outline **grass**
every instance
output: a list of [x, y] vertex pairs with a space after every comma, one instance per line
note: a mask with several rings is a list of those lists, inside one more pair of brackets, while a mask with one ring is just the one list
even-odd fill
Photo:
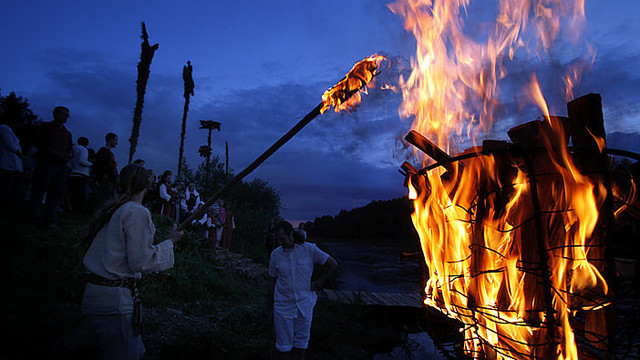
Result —
[[[75, 245], [86, 229], [89, 218], [83, 215], [64, 213], [60, 217], [58, 231], [52, 232], [40, 227], [22, 225], [17, 217], [8, 216], [0, 219], [3, 246], [0, 265], [3, 293], [1, 297], [3, 345], [0, 349], [0, 358], [55, 358], [55, 347], [62, 337], [72, 333], [82, 318], [79, 308], [84, 288], [83, 282], [76, 276], [80, 258]], [[173, 269], [158, 274], [145, 274], [140, 284], [141, 297], [145, 308], [174, 308], [185, 314], [213, 315], [216, 319], [211, 327], [205, 330], [182, 329], [178, 335], [179, 340], [153, 355], [160, 359], [188, 358], [193, 359], [225, 358], [234, 359], [269, 359], [272, 353], [274, 337], [266, 306], [266, 277], [248, 279], [219, 268], [200, 249], [199, 234], [187, 231], [184, 238], [176, 247], [176, 262]], [[314, 319], [308, 359], [368, 359], [378, 352], [385, 352], [403, 343], [406, 338], [406, 319], [416, 318], [415, 314], [402, 309], [378, 308], [336, 304], [319, 301], [314, 311]], [[170, 228], [171, 221], [154, 215], [158, 240], [164, 239]], [[252, 256], [260, 256], [248, 239], [235, 239], [237, 247], [252, 249]], [[74, 357], [67, 352], [65, 359]]]

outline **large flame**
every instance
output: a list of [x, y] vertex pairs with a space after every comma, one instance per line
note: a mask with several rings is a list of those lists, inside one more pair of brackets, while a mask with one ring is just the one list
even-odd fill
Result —
[[[599, 181], [581, 174], [570, 153], [562, 120], [551, 115], [534, 73], [524, 92], [541, 110], [545, 120], [532, 124], [538, 133], [530, 135], [536, 146], [547, 148], [538, 156], [503, 154], [490, 155], [478, 153], [476, 157], [431, 170], [424, 175], [410, 174], [409, 191], [414, 203], [413, 223], [418, 232], [430, 276], [425, 289], [425, 303], [464, 323], [465, 352], [472, 357], [578, 359], [578, 353], [570, 320], [572, 312], [597, 308], [609, 290], [600, 270], [590, 259], [601, 257], [590, 244], [606, 191]], [[538, 56], [551, 49], [564, 24], [577, 34], [584, 22], [584, 4], [582, 0], [498, 0], [496, 19], [487, 33], [469, 35], [464, 32], [464, 20], [470, 8], [470, 0], [400, 0], [390, 5], [391, 10], [405, 18], [405, 28], [416, 36], [417, 47], [410, 76], [399, 78], [404, 100], [399, 111], [401, 116], [414, 119], [412, 127], [449, 153], [461, 140], [469, 139], [475, 144], [492, 127], [499, 96], [498, 81], [507, 76], [505, 63], [521, 51]], [[572, 88], [581, 76], [574, 65], [563, 79], [565, 96], [572, 96]], [[426, 156], [422, 165], [429, 165]]]

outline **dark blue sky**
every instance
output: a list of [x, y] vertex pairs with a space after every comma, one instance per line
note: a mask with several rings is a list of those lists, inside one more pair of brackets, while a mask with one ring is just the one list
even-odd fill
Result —
[[[136, 157], [145, 158], [149, 167], [158, 172], [176, 168], [183, 100], [182, 66], [191, 59], [196, 87], [189, 114], [186, 141], [186, 158], [193, 167], [200, 160], [196, 150], [207, 141], [205, 132], [198, 129], [198, 119], [213, 119], [222, 122], [222, 131], [213, 135], [214, 153], [224, 158], [224, 141], [230, 142], [230, 165], [238, 173], [318, 103], [323, 92], [341, 78], [355, 62], [377, 51], [406, 62], [415, 51], [415, 40], [403, 30], [403, 20], [391, 12], [384, 1], [359, 0], [287, 1], [119, 1], [97, 2], [21, 0], [0, 2], [0, 43], [3, 49], [0, 58], [0, 88], [4, 96], [12, 90], [28, 98], [34, 111], [48, 122], [53, 106], [65, 105], [72, 109], [68, 127], [75, 137], [88, 136], [92, 148], [100, 147], [107, 131], [120, 134], [120, 144], [115, 151], [120, 166], [126, 164], [135, 96], [136, 67], [140, 51], [140, 22], [145, 20], [152, 44], [160, 43], [152, 63]], [[303, 220], [406, 194], [397, 170], [404, 157], [396, 141], [408, 131], [411, 124], [397, 116], [400, 94], [378, 91], [364, 98], [363, 104], [354, 114], [322, 114], [252, 174], [266, 180], [281, 192], [285, 218]], [[637, 132], [640, 126], [640, 22], [638, 16], [640, 5], [636, 0], [586, 1], [586, 39], [598, 50], [593, 69], [584, 78], [578, 94], [597, 92], [603, 94], [607, 131]], [[554, 66], [573, 60], [571, 49], [562, 49], [554, 56], [555, 65], [535, 64], [529, 60], [509, 65], [516, 73], [536, 69], [541, 79], [554, 76]], [[510, 113], [496, 128], [497, 137], [515, 123], [533, 120], [518, 113]], [[469, 11], [491, 11], [473, 4]]]

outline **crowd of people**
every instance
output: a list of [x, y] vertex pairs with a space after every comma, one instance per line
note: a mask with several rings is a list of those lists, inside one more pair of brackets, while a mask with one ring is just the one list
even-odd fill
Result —
[[[69, 108], [57, 105], [53, 111], [53, 120], [39, 124], [28, 141], [18, 138], [14, 130], [19, 124], [10, 120], [5, 124], [0, 124], [0, 210], [11, 211], [24, 207], [24, 218], [27, 223], [34, 224], [42, 223], [51, 230], [57, 227], [57, 214], [62, 211], [70, 211], [95, 215], [103, 207], [117, 197], [118, 166], [114, 152], [119, 143], [118, 135], [109, 131], [105, 136], [104, 145], [96, 151], [89, 147], [89, 138], [79, 136], [74, 144], [70, 133], [65, 125], [70, 115]], [[190, 182], [186, 189], [180, 181], [172, 182], [172, 171], [166, 170], [157, 182], [153, 170], [147, 169], [147, 174], [150, 178], [150, 188], [143, 200], [143, 204], [153, 212], [162, 214], [179, 222], [204, 205], [195, 183]], [[230, 249], [232, 232], [235, 225], [232, 210], [221, 200], [212, 205], [204, 216], [194, 221], [193, 225], [201, 229], [209, 240], [207, 247], [214, 250], [220, 246]], [[146, 164], [143, 159], [137, 159], [132, 163], [144, 168]]]
[[[14, 132], [15, 123], [0, 124], [0, 210], [18, 209], [25, 202], [25, 221], [31, 224], [44, 223], [51, 231], [56, 229], [57, 215], [61, 210], [94, 214], [87, 233], [80, 242], [87, 279], [81, 307], [87, 324], [96, 336], [101, 359], [140, 359], [143, 354], [141, 302], [136, 283], [142, 273], [166, 270], [174, 266], [174, 245], [184, 236], [175, 224], [188, 218], [205, 205], [195, 183], [174, 182], [171, 170], [164, 171], [157, 181], [153, 171], [145, 168], [145, 160], [139, 159], [119, 170], [113, 150], [118, 146], [118, 134], [106, 133], [105, 144], [96, 152], [89, 148], [89, 138], [78, 137], [75, 146], [65, 125], [71, 114], [67, 107], [58, 106], [53, 109], [53, 120], [39, 125], [33, 136], [33, 146], [24, 146]], [[275, 347], [279, 358], [304, 359], [309, 339], [313, 310], [317, 297], [316, 292], [336, 270], [337, 264], [333, 258], [313, 244], [307, 242], [303, 223], [296, 230], [288, 221], [272, 221], [266, 243], [269, 260], [268, 304], [276, 335]], [[202, 216], [192, 221], [190, 225], [205, 232], [206, 249], [214, 251], [219, 247], [231, 249], [231, 235], [235, 226], [233, 214], [227, 203], [220, 199], [204, 211]], [[152, 211], [176, 221], [166, 240], [154, 245], [155, 227], [151, 218]], [[311, 281], [314, 264], [325, 265], [317, 281]]]

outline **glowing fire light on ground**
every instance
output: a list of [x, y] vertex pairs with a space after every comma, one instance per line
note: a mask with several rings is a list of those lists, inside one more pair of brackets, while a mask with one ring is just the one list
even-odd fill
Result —
[[[410, 199], [414, 199], [413, 223], [419, 235], [430, 278], [427, 283], [425, 303], [462, 322], [465, 339], [464, 350], [469, 356], [497, 358], [575, 359], [579, 357], [571, 322], [572, 312], [601, 308], [609, 291], [600, 266], [591, 259], [603, 256], [591, 245], [606, 191], [598, 179], [581, 174], [568, 149], [564, 125], [559, 118], [551, 116], [534, 74], [528, 89], [524, 91], [541, 110], [544, 120], [537, 123], [537, 134], [525, 134], [546, 150], [510, 154], [480, 154], [481, 146], [470, 149], [478, 156], [419, 174], [411, 174], [408, 183]], [[399, 80], [404, 100], [399, 110], [401, 116], [414, 119], [412, 128], [430, 139], [447, 152], [456, 149], [456, 139], [469, 138], [475, 144], [493, 125], [499, 97], [498, 81], [508, 76], [505, 64], [519, 52], [542, 54], [549, 50], [566, 23], [576, 35], [584, 21], [584, 1], [554, 0], [501, 0], [497, 2], [497, 16], [492, 28], [485, 34], [470, 36], [464, 32], [464, 20], [470, 7], [470, 0], [400, 0], [390, 5], [391, 10], [405, 18], [405, 28], [416, 36], [417, 48], [410, 75]], [[563, 78], [567, 97], [580, 75], [573, 66]], [[422, 165], [429, 165], [426, 156]]]

